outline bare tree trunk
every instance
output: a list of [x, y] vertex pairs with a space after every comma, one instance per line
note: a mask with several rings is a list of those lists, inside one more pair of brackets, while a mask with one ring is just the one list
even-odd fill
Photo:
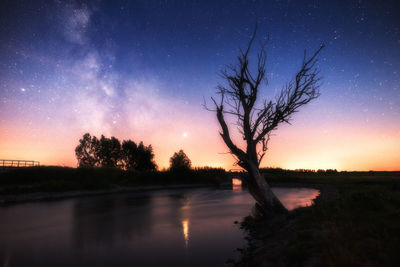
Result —
[[[320, 77], [319, 72], [315, 65], [317, 61], [317, 56], [324, 46], [323, 45], [308, 59], [305, 52], [302, 64], [294, 79], [285, 86], [275, 100], [264, 100], [262, 105], [256, 106], [257, 98], [261, 85], [266, 78], [266, 59], [265, 44], [262, 44], [257, 57], [256, 73], [251, 73], [248, 56], [255, 38], [257, 29], [257, 25], [246, 49], [240, 51], [237, 64], [230, 66], [221, 72], [228, 85], [219, 85], [217, 93], [221, 96], [219, 104], [214, 98], [211, 98], [216, 108], [210, 110], [216, 112], [217, 118], [222, 130], [220, 134], [231, 153], [237, 160], [237, 164], [248, 171], [247, 185], [250, 193], [257, 202], [258, 210], [265, 214], [274, 214], [288, 211], [274, 194], [259, 170], [259, 166], [266, 152], [271, 132], [277, 129], [278, 125], [282, 123], [289, 123], [292, 115], [298, 111], [301, 106], [305, 105], [319, 96]], [[240, 133], [247, 144], [246, 150], [243, 150], [232, 141], [224, 115], [230, 115], [237, 119], [236, 124]]]
[[249, 162], [248, 167], [248, 174], [249, 176], [247, 180], [247, 184], [249, 192], [254, 198], [258, 204], [258, 208], [263, 214], [267, 216], [272, 215], [278, 213], [286, 213], [287, 210], [273, 192], [263, 176], [261, 174], [257, 165]]

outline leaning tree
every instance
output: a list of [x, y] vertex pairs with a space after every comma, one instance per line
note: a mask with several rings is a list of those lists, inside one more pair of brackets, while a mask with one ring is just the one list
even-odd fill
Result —
[[[245, 179], [249, 192], [255, 199], [259, 210], [265, 214], [287, 211], [271, 190], [264, 176], [260, 173], [259, 166], [267, 150], [267, 146], [272, 132], [282, 123], [289, 123], [293, 114], [297, 112], [300, 107], [319, 97], [320, 76], [316, 66], [318, 53], [324, 48], [324, 44], [308, 58], [305, 51], [300, 69], [291, 81], [285, 85], [274, 99], [258, 99], [260, 91], [267, 85], [266, 72], [266, 64], [267, 56], [265, 48], [266, 44], [262, 43], [256, 57], [257, 63], [253, 67], [249, 63], [249, 54], [252, 48], [256, 33], [256, 28], [245, 50], [240, 50], [237, 63], [229, 66], [220, 72], [226, 83], [217, 87], [217, 93], [219, 99], [211, 98], [216, 108], [206, 108], [215, 112], [219, 123], [222, 129], [220, 135], [239, 166], [246, 170], [248, 174]], [[237, 128], [244, 141], [246, 149], [242, 148], [233, 142], [227, 122], [227, 116], [232, 116], [236, 121]]]

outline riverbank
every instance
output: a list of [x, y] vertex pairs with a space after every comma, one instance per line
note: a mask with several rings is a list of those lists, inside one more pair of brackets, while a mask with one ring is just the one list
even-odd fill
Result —
[[356, 177], [356, 180], [325, 182], [323, 186], [319, 188], [321, 193], [313, 206], [294, 210], [285, 215], [276, 217], [268, 220], [260, 218], [246, 217], [241, 226], [247, 231], [248, 245], [242, 251], [242, 259], [235, 266], [398, 266], [400, 259], [398, 252], [400, 245], [400, 176], [393, 175], [390, 177], [362, 179]]

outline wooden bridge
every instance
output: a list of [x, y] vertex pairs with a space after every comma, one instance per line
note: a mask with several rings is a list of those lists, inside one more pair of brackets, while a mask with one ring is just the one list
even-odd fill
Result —
[[25, 167], [31, 167], [40, 166], [40, 162], [39, 161], [27, 160], [12, 160], [0, 159], [0, 169], [4, 170], [7, 169]]
[[230, 169], [228, 172], [229, 177], [233, 178], [237, 178], [242, 179], [246, 174], [247, 176], [247, 172], [245, 170], [241, 169]]
[[222, 181], [222, 184], [227, 186], [233, 185], [231, 184], [236, 181], [233, 180], [238, 180], [242, 181], [245, 175], [247, 175], [247, 172], [241, 169], [231, 169], [227, 171], [227, 178]]

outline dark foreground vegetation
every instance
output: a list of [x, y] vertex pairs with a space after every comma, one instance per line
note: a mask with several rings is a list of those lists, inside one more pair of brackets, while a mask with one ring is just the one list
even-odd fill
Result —
[[[237, 266], [400, 266], [400, 256], [398, 252], [400, 247], [400, 172], [372, 172], [324, 173], [300, 172], [296, 173], [279, 170], [270, 170], [269, 177], [273, 182], [283, 182], [319, 185], [322, 194], [311, 207], [297, 209], [286, 214], [270, 218], [247, 217], [241, 225], [247, 230], [249, 242], [247, 247], [243, 251], [243, 259]], [[332, 195], [332, 189], [337, 193]]]
[[127, 171], [116, 168], [78, 168], [56, 167], [45, 167], [41, 166], [15, 169], [0, 173], [0, 194], [16, 194], [38, 192], [63, 192], [77, 190], [97, 190], [112, 189], [118, 187], [132, 187], [154, 185], [195, 184], [205, 184], [216, 185], [226, 178], [226, 174], [223, 169], [213, 168], [184, 169], [163, 171]]

